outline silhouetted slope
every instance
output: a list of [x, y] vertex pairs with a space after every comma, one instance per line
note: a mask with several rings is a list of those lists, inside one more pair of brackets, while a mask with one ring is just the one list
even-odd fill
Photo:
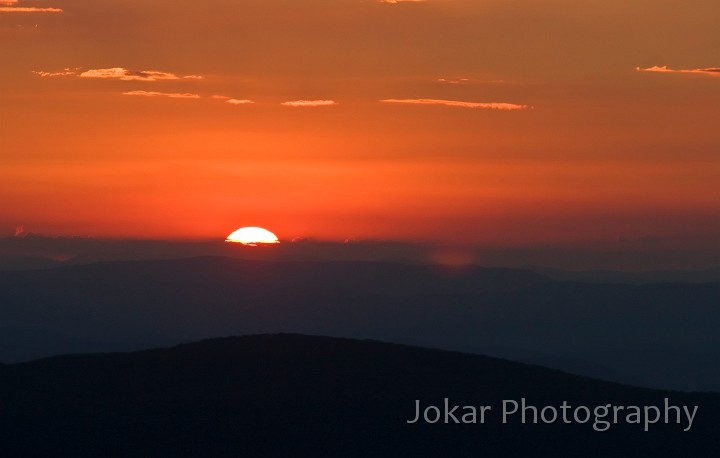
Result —
[[[211, 340], [167, 349], [124, 354], [66, 356], [0, 367], [0, 433], [3, 456], [36, 456], [171, 457], [175, 456], [322, 457], [475, 457], [715, 457], [720, 450], [717, 426], [720, 419], [720, 399], [717, 395], [672, 393], [640, 389], [582, 378], [551, 370], [487, 357], [364, 341], [290, 335], [266, 335]], [[415, 399], [440, 405], [445, 397], [462, 404], [501, 406], [502, 400], [526, 398], [535, 405], [557, 405], [566, 400], [572, 405], [660, 405], [667, 396], [676, 405], [700, 405], [700, 409], [692, 429], [685, 433], [679, 425], [654, 425], [645, 433], [641, 425], [616, 425], [606, 432], [595, 432], [590, 424], [523, 425], [516, 422], [502, 425], [500, 411], [490, 412], [485, 424], [457, 425], [406, 425], [415, 412]]]

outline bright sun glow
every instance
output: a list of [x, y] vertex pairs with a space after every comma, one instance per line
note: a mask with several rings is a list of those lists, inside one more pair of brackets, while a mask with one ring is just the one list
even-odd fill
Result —
[[268, 230], [258, 227], [244, 227], [237, 230], [228, 236], [226, 240], [228, 242], [240, 243], [246, 245], [254, 246], [266, 244], [274, 244], [279, 243], [277, 236]]

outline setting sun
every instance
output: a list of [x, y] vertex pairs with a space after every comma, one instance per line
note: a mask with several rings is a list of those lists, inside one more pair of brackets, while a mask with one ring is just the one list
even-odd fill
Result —
[[240, 243], [246, 245], [254, 246], [268, 244], [275, 244], [279, 243], [277, 236], [271, 232], [265, 229], [257, 227], [244, 227], [237, 230], [229, 235], [226, 240], [227, 242]]

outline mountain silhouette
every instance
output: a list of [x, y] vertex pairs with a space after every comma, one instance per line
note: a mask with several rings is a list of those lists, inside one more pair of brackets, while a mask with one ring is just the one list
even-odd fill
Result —
[[[720, 437], [716, 434], [720, 413], [720, 395], [669, 392], [641, 389], [579, 377], [557, 371], [488, 357], [368, 341], [294, 335], [259, 335], [216, 339], [164, 349], [127, 353], [64, 356], [13, 365], [0, 365], [0, 434], [4, 456], [103, 457], [167, 456], [238, 457], [393, 457], [397, 456], [582, 457], [715, 457], [720, 450]], [[595, 431], [590, 423], [522, 424], [518, 417], [503, 425], [500, 411], [503, 401], [523, 399], [540, 406], [557, 405], [565, 401], [574, 406], [619, 405], [661, 405], [667, 398], [675, 405], [698, 406], [698, 414], [690, 430], [682, 431], [686, 425], [657, 423], [645, 431], [642, 425], [619, 422], [604, 432]], [[406, 423], [414, 418], [415, 402], [441, 404], [446, 398], [462, 405], [491, 406], [484, 424]]]

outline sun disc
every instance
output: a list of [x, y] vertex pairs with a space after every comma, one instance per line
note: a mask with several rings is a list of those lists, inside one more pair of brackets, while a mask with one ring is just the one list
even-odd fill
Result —
[[279, 243], [277, 236], [271, 232], [263, 228], [257, 227], [244, 227], [235, 231], [228, 236], [226, 240], [227, 242], [240, 243], [246, 245], [254, 246], [266, 244], [275, 244]]

